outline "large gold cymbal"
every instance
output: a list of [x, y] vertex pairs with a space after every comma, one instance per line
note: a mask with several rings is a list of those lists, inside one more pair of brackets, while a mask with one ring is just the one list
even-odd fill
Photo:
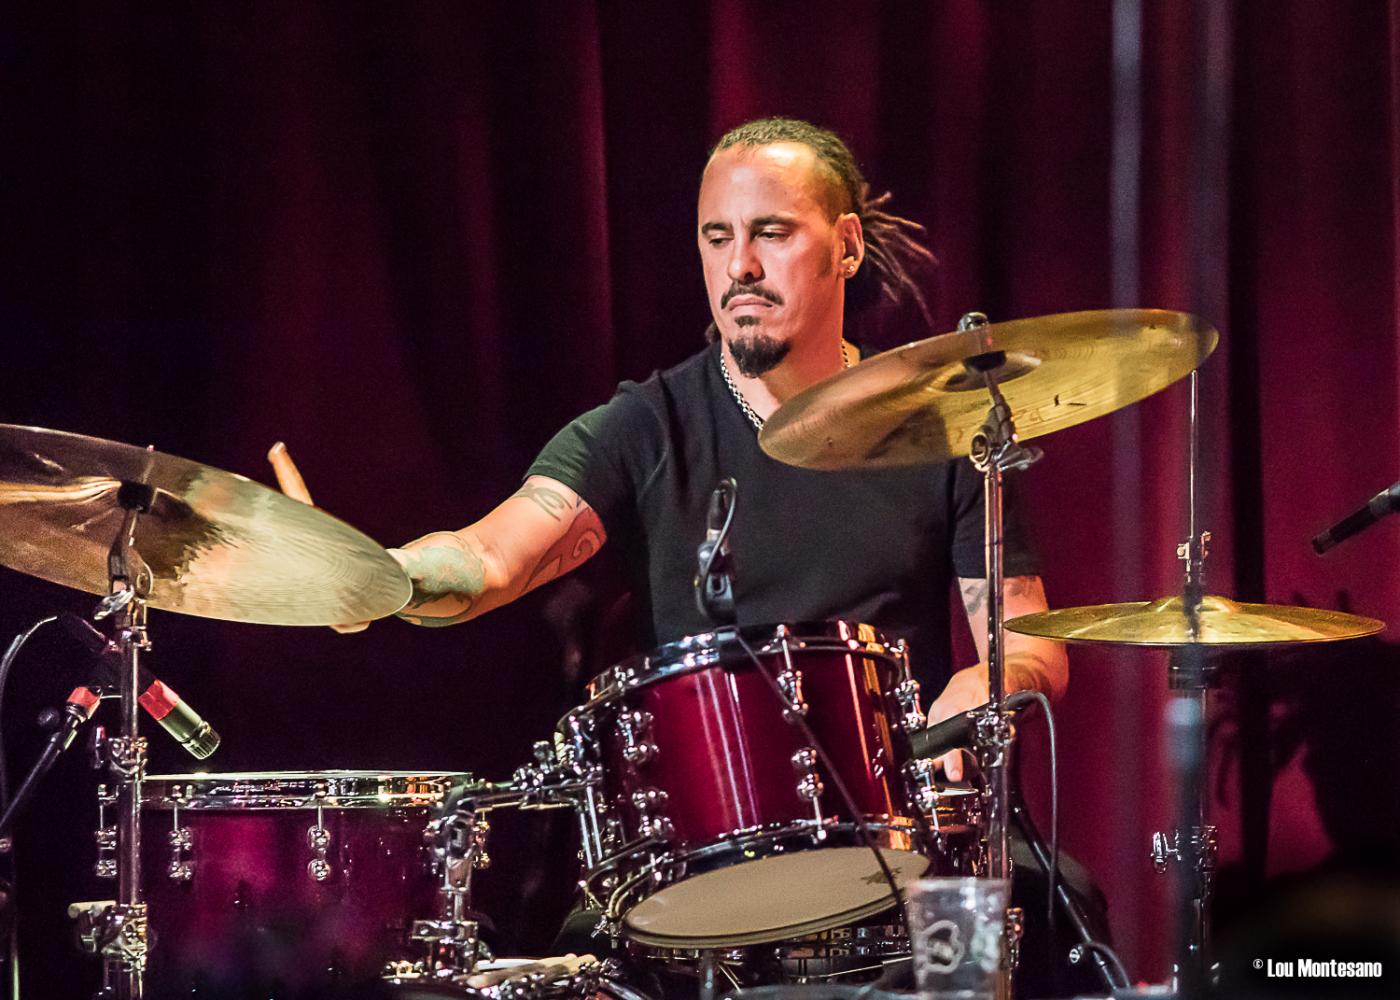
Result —
[[1202, 599], [1199, 617], [1199, 635], [1193, 639], [1180, 595], [1153, 601], [1064, 608], [1022, 616], [1005, 622], [1007, 630], [1056, 640], [1148, 646], [1183, 646], [1194, 642], [1202, 645], [1240, 647], [1323, 642], [1357, 638], [1379, 632], [1385, 625], [1379, 620], [1323, 609], [1278, 605], [1242, 603], [1209, 594]]
[[788, 464], [819, 469], [879, 468], [942, 460], [967, 455], [991, 403], [984, 379], [964, 365], [965, 360], [1001, 351], [1007, 356], [995, 375], [1010, 408], [1020, 438], [1025, 440], [1083, 423], [1139, 401], [1190, 373], [1210, 355], [1219, 340], [1215, 329], [1191, 314], [1153, 309], [1120, 309], [1069, 313], [1011, 321], [941, 335], [885, 352], [812, 386], [784, 404], [766, 421], [758, 440], [767, 454]]
[[154, 503], [137, 521], [134, 547], [152, 575], [149, 606], [205, 617], [264, 624], [329, 625], [381, 618], [402, 608], [412, 587], [398, 563], [375, 541], [323, 511], [298, 502], [246, 478], [169, 455], [121, 443], [45, 429], [0, 425], [0, 565], [92, 594], [108, 593], [107, 555], [123, 524], [124, 511], [116, 499], [123, 481], [154, 487]]

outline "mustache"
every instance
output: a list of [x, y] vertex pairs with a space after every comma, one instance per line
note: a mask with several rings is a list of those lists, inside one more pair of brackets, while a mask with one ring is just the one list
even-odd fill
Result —
[[742, 284], [735, 282], [730, 287], [722, 296], [720, 302], [721, 309], [726, 307], [732, 299], [739, 296], [748, 295], [758, 297], [775, 305], [783, 305], [783, 298], [777, 293], [757, 284]]

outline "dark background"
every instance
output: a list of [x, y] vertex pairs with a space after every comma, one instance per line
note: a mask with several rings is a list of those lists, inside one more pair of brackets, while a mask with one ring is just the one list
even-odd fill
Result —
[[[1208, 588], [1237, 598], [1341, 607], [1387, 619], [1400, 612], [1400, 523], [1386, 523], [1321, 560], [1306, 545], [1310, 535], [1397, 478], [1397, 165], [1400, 161], [1400, 1], [1209, 3], [1223, 32], [1212, 50], [1191, 3], [1144, 4], [1140, 85], [1121, 92], [1139, 101], [1140, 142], [1115, 123], [1111, 3], [710, 3], [9, 5], [0, 21], [0, 419], [134, 442], [271, 482], [264, 451], [285, 439], [320, 505], [388, 545], [471, 521], [506, 495], [549, 434], [616, 386], [691, 354], [708, 319], [693, 239], [695, 186], [709, 145], [724, 129], [758, 114], [801, 115], [840, 131], [897, 210], [925, 224], [941, 266], [929, 283], [936, 329], [896, 314], [866, 334], [883, 347], [948, 329], [970, 308], [1003, 319], [1129, 303], [1201, 311], [1222, 330], [1221, 347], [1202, 372], [1203, 522], [1213, 533]], [[453, 768], [504, 778], [578, 695], [561, 669], [560, 621], [587, 596], [556, 585], [480, 622], [441, 632], [382, 622], [360, 637], [153, 614], [154, 666], [222, 730], [218, 769]], [[1218, 709], [1214, 813], [1222, 827], [1227, 908], [1255, 898], [1278, 877], [1339, 859], [1378, 872], [1397, 857], [1394, 652], [1379, 642], [1314, 654], [1242, 658]], [[1063, 605], [1149, 598], [1180, 586], [1174, 546], [1185, 537], [1186, 393], [1180, 385], [1131, 410], [1043, 441], [1048, 457], [1027, 476], [1051, 600]], [[1155, 653], [1075, 651], [1072, 690], [1061, 708], [1064, 844], [1093, 866], [1109, 895], [1117, 940], [1136, 978], [1165, 974], [1165, 885], [1145, 861], [1149, 834], [1167, 821], [1158, 742], [1165, 666]], [[67, 957], [64, 905], [111, 892], [90, 878], [93, 776], [76, 753], [60, 763], [19, 834], [23, 930], [31, 985], [78, 995], [96, 965]], [[517, 949], [541, 948], [570, 881], [567, 824], [522, 816], [502, 821], [481, 900]], [[18, 662], [2, 719], [14, 770], [35, 750], [34, 712], [64, 696], [77, 655], [61, 638], [41, 639]], [[92, 599], [0, 569], [0, 638], [57, 607], [85, 612]], [[190, 760], [153, 732], [153, 772], [189, 769]], [[1202, 106], [1220, 123], [1224, 147], [1202, 146]], [[1213, 65], [1223, 87], [1203, 98]]]

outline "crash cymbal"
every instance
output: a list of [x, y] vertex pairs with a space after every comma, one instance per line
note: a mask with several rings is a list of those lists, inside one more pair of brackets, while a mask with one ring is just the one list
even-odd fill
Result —
[[798, 394], [770, 416], [758, 438], [766, 453], [788, 464], [817, 469], [873, 468], [915, 464], [967, 455], [991, 404], [985, 378], [963, 362], [996, 360], [996, 351], [1006, 355], [993, 370], [1022, 440], [1064, 429], [1120, 409], [1159, 391], [1200, 366], [1219, 342], [1216, 330], [1191, 314], [1151, 309], [1124, 309], [1069, 313], [998, 323], [930, 338], [877, 355]]
[[1193, 640], [1180, 595], [1148, 602], [1099, 605], [1058, 609], [1014, 618], [1004, 623], [1008, 631], [1058, 640], [1149, 646], [1181, 646], [1196, 642], [1203, 645], [1240, 647], [1323, 642], [1357, 638], [1379, 632], [1385, 624], [1379, 620], [1323, 609], [1278, 605], [1241, 603], [1210, 594], [1201, 599], [1198, 639]]
[[246, 478], [158, 452], [115, 442], [45, 429], [0, 425], [0, 565], [92, 594], [108, 593], [107, 555], [123, 524], [124, 511], [116, 499], [124, 481], [154, 487], [154, 503], [137, 521], [134, 546], [152, 575], [149, 606], [204, 617], [265, 624], [328, 625], [375, 619], [397, 612], [410, 597], [411, 585], [397, 562], [372, 539], [320, 510], [298, 502]]

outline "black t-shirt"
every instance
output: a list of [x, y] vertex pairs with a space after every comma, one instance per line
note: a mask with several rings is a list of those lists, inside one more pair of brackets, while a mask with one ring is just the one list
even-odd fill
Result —
[[[619, 546], [637, 609], [638, 652], [715, 627], [697, 609], [693, 585], [711, 494], [722, 477], [733, 477], [738, 485], [731, 543], [737, 623], [743, 626], [839, 619], [873, 624], [888, 636], [908, 639], [915, 672], [927, 692], [940, 691], [949, 674], [949, 589], [954, 577], [984, 576], [982, 478], [966, 459], [889, 470], [832, 472], [795, 468], [762, 453], [755, 430], [722, 379], [716, 345], [641, 383], [622, 382], [612, 400], [572, 421], [550, 441], [527, 473], [552, 478], [575, 490], [600, 516], [611, 546]], [[1014, 516], [1007, 515], [1006, 575], [1036, 573]]]

